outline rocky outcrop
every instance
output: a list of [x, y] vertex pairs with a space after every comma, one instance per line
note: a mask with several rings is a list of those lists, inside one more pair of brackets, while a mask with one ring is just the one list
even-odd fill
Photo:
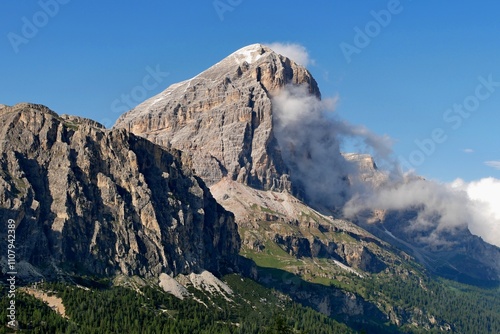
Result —
[[387, 267], [383, 261], [379, 260], [377, 256], [366, 247], [362, 245], [358, 244], [341, 244], [335, 253], [339, 254], [344, 261], [346, 263], [351, 267], [363, 270], [364, 271], [377, 273], [383, 270]]
[[281, 193], [252, 189], [235, 181], [225, 179], [210, 188], [219, 203], [235, 214], [236, 221], [240, 228], [242, 241], [242, 250], [260, 253], [267, 251], [266, 247], [274, 244], [290, 255], [301, 260], [320, 258], [335, 260], [350, 268], [358, 269], [365, 272], [377, 273], [387, 268], [386, 262], [392, 263], [390, 247], [355, 225], [348, 221], [325, 216], [307, 206], [292, 195], [285, 192]]
[[[218, 205], [203, 181], [192, 173], [190, 159], [176, 150], [167, 150], [123, 129], [109, 131], [93, 121], [71, 116], [59, 116], [44, 106], [29, 104], [20, 104], [13, 107], [0, 108], [0, 221], [5, 224], [10, 218], [16, 222], [16, 260], [27, 263], [45, 275], [60, 271], [102, 275], [124, 275], [157, 276], [161, 273], [184, 274], [205, 269], [215, 272], [223, 272], [235, 267], [240, 242], [233, 215]], [[6, 229], [1, 229], [0, 238], [6, 241]]]
[[279, 245], [288, 253], [298, 258], [307, 257], [315, 257], [328, 258], [340, 261], [350, 267], [367, 272], [377, 273], [385, 269], [387, 266], [384, 262], [378, 259], [376, 255], [363, 245], [350, 243], [340, 244], [331, 241], [327, 242], [314, 237], [312, 241], [305, 237], [300, 235], [288, 235], [284, 236], [276, 234], [273, 240]]
[[211, 185], [226, 177], [259, 189], [292, 189], [288, 177], [288, 168], [283, 162], [278, 144], [274, 135], [271, 98], [287, 84], [306, 85], [310, 93], [321, 97], [316, 81], [304, 67], [260, 44], [255, 44], [239, 50], [194, 78], [171, 86], [160, 94], [149, 99], [119, 118], [114, 127], [127, 129], [136, 134], [147, 138], [163, 146], [171, 146], [186, 152], [192, 156], [193, 168], [198, 175]]
[[255, 268], [248, 276], [267, 286], [290, 296], [294, 300], [306, 306], [308, 306], [326, 315], [342, 321], [356, 326], [362, 323], [367, 323], [373, 321], [373, 324], [386, 322], [388, 319], [386, 315], [378, 309], [374, 304], [367, 301], [355, 293], [343, 291], [332, 286], [328, 286], [320, 284], [315, 284], [304, 280], [298, 276], [288, 272], [274, 269], [275, 270], [269, 271], [264, 268]]
[[[351, 173], [358, 176], [360, 180], [352, 180], [351, 178], [351, 183], [358, 181], [370, 183], [374, 186], [378, 186], [385, 181], [387, 181], [388, 175], [379, 170], [372, 156], [367, 154], [347, 153], [342, 153], [342, 156], [348, 161], [352, 163], [357, 169], [357, 173]], [[352, 178], [352, 174], [350, 177]]]

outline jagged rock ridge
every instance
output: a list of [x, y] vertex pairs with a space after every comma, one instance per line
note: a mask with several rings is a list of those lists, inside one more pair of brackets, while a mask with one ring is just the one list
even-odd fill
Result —
[[191, 79], [171, 86], [161, 93], [147, 100], [118, 119], [114, 128], [124, 128], [164, 146], [171, 146], [191, 154], [195, 172], [211, 186], [225, 176], [259, 189], [292, 189], [288, 177], [288, 168], [283, 162], [277, 141], [273, 133], [272, 103], [270, 99], [288, 84], [296, 84], [307, 85], [309, 92], [320, 97], [320, 93], [316, 81], [304, 67], [260, 44], [256, 44], [242, 48], [215, 65]]
[[[94, 121], [71, 116], [59, 116], [44, 106], [29, 104], [21, 104], [0, 109], [0, 135], [3, 140], [0, 144], [0, 220], [6, 222], [9, 218], [16, 221], [16, 255], [23, 266], [47, 275], [60, 271], [112, 276], [117, 274], [149, 276], [157, 276], [161, 273], [184, 274], [205, 269], [215, 272], [222, 272], [234, 268], [239, 248], [239, 239], [233, 215], [218, 205], [201, 179], [191, 173], [190, 159], [176, 150], [167, 150], [122, 129], [108, 131]], [[3, 228], [1, 240], [7, 240]]]

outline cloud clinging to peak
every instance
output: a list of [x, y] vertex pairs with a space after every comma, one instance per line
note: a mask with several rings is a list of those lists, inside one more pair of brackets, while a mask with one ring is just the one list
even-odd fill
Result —
[[314, 62], [310, 57], [309, 53], [305, 47], [297, 43], [287, 43], [273, 42], [275, 43], [265, 44], [274, 51], [282, 55], [291, 59], [297, 63], [305, 67], [311, 64], [313, 66]]
[[339, 118], [334, 112], [335, 107], [338, 97], [321, 100], [309, 93], [306, 86], [300, 86], [288, 85], [277, 95], [273, 97], [273, 118], [275, 122], [275, 135], [278, 141], [285, 161], [292, 171], [292, 179], [302, 184], [307, 198], [315, 203], [319, 203], [326, 206], [342, 206], [351, 195], [353, 188], [345, 178], [349, 175], [358, 175], [358, 170], [355, 164], [346, 160], [341, 154], [340, 150], [343, 140], [350, 139], [358, 143], [360, 148], [364, 148], [382, 160], [389, 159], [392, 153], [391, 140], [386, 136], [380, 136], [370, 131], [366, 127], [352, 124]]

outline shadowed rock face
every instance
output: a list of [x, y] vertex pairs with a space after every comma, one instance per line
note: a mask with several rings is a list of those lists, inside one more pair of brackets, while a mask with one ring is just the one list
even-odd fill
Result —
[[[215, 272], [223, 272], [234, 267], [240, 243], [233, 215], [217, 204], [202, 180], [191, 173], [191, 160], [176, 150], [167, 150], [122, 129], [110, 131], [93, 121], [76, 117], [59, 116], [44, 106], [28, 104], [20, 104], [13, 107], [4, 107], [0, 109], [0, 181], [0, 221], [5, 224], [9, 218], [16, 221], [16, 254], [18, 260], [46, 275], [59, 270], [100, 275], [123, 274], [127, 275], [156, 276], [162, 272], [177, 274], [205, 269]], [[6, 229], [1, 229], [1, 241], [6, 241]]]
[[138, 135], [143, 136], [163, 146], [171, 146], [186, 152], [192, 156], [192, 165], [196, 174], [203, 178], [208, 185], [215, 184], [225, 176], [258, 189], [292, 189], [288, 177], [288, 168], [283, 162], [276, 138], [273, 133], [273, 126], [271, 97], [276, 94], [287, 84], [306, 84], [310, 93], [321, 97], [316, 81], [305, 68], [259, 44], [255, 44], [239, 50], [194, 78], [171, 86], [160, 94], [151, 98], [120, 117], [115, 124], [115, 128], [125, 128]]

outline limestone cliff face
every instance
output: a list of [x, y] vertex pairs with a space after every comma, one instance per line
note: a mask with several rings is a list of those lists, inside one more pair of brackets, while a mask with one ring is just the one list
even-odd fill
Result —
[[309, 92], [320, 97], [320, 93], [316, 81], [305, 68], [259, 44], [255, 44], [239, 50], [194, 78], [171, 86], [158, 95], [151, 98], [119, 118], [114, 128], [125, 128], [136, 134], [147, 138], [161, 145], [174, 147], [192, 155], [193, 167], [196, 173], [210, 185], [214, 184], [226, 176], [232, 179], [259, 189], [290, 189], [291, 186], [287, 178], [288, 168], [283, 162], [273, 129], [271, 97], [276, 94], [287, 84], [296, 84], [307, 85]]
[[[156, 276], [163, 272], [177, 274], [207, 269], [213, 272], [223, 272], [234, 267], [240, 243], [233, 215], [217, 204], [202, 180], [192, 174], [189, 159], [176, 150], [167, 150], [123, 129], [109, 131], [93, 121], [71, 116], [59, 116], [44, 106], [28, 104], [22, 104], [12, 107], [0, 107], [0, 220], [4, 225], [8, 219], [15, 219], [17, 260], [34, 267], [43, 274], [52, 273], [58, 270], [99, 275], [123, 274], [127, 275]], [[1, 239], [5, 240], [6, 229], [1, 229]]]

